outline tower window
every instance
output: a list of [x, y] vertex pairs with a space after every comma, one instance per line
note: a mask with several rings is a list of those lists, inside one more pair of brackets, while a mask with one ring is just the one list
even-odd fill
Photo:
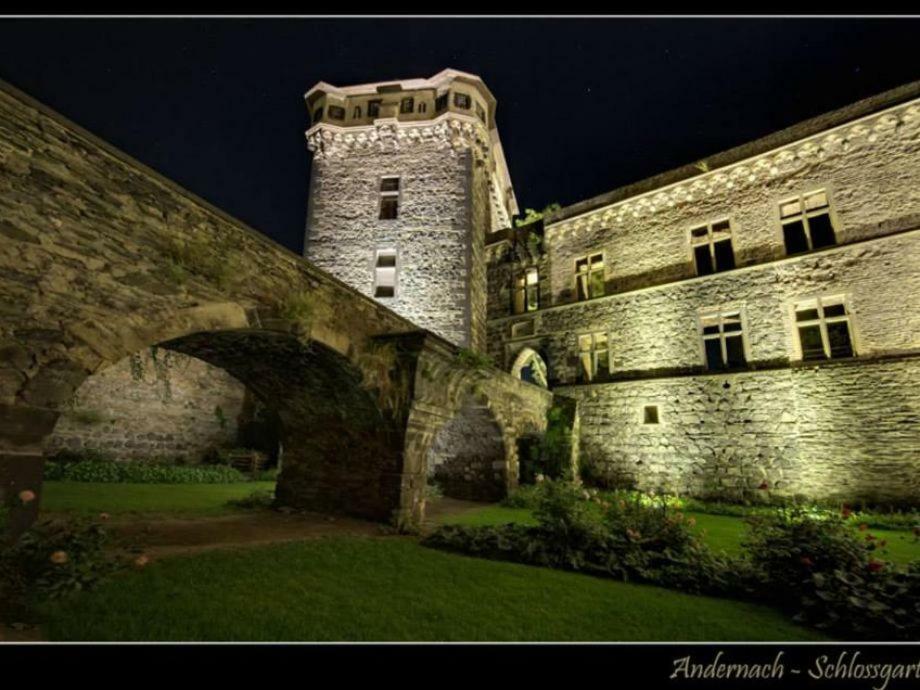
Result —
[[693, 252], [697, 275], [706, 275], [735, 268], [735, 263], [732, 243], [730, 223], [727, 219], [691, 229], [691, 245]]
[[397, 252], [395, 249], [381, 249], [376, 251], [375, 265], [374, 288], [374, 298], [390, 298], [395, 296], [396, 286]]
[[539, 279], [537, 267], [530, 267], [516, 274], [514, 281], [514, 294], [513, 299], [514, 313], [522, 313], [537, 310], [539, 306]]
[[353, 119], [360, 119], [362, 115], [362, 110], [360, 106], [355, 106], [353, 110]]
[[576, 295], [578, 302], [604, 295], [605, 290], [603, 254], [599, 253], [578, 259], [575, 264], [576, 284]]
[[469, 95], [455, 91], [453, 101], [455, 106], [462, 109], [470, 109], [471, 105], [471, 100]]
[[651, 424], [656, 425], [660, 423], [659, 416], [659, 409], [657, 405], [645, 405], [643, 408], [643, 424]]
[[482, 106], [477, 102], [475, 107], [476, 113], [480, 120], [484, 123], [486, 123], [486, 113]]
[[400, 183], [400, 177], [385, 177], [381, 179], [380, 190], [380, 205], [379, 218], [389, 220], [398, 218], [399, 191]]
[[380, 108], [383, 101], [379, 99], [374, 100], [370, 100], [368, 103], [368, 116], [375, 118], [379, 116]]
[[414, 112], [414, 97], [406, 97], [401, 100], [400, 107], [400, 114], [410, 113]]
[[446, 109], [448, 105], [448, 93], [445, 93], [435, 99], [435, 108], [436, 112], [440, 112]]
[[608, 338], [607, 333], [603, 332], [584, 334], [578, 337], [579, 355], [581, 377], [584, 382], [590, 382], [598, 379], [603, 380], [609, 376], [609, 361]]
[[849, 315], [843, 296], [820, 297], [796, 303], [795, 308], [795, 317], [802, 360], [830, 359], [855, 356], [850, 329]]
[[732, 311], [722, 313], [708, 314], [701, 317], [702, 336], [707, 369], [712, 370], [730, 369], [744, 366], [746, 362], [743, 327], [740, 311]]
[[780, 215], [787, 256], [837, 244], [836, 243], [835, 231], [831, 217], [829, 199], [826, 191], [821, 190], [780, 202]]
[[314, 111], [313, 116], [313, 122], [316, 123], [322, 120], [323, 114], [323, 108], [319, 107]]
[[427, 110], [427, 105], [425, 102], [421, 102], [418, 107], [418, 112], [421, 113], [425, 113]]
[[343, 107], [332, 105], [328, 106], [328, 114], [331, 119], [340, 120], [344, 120], [345, 116], [345, 110]]

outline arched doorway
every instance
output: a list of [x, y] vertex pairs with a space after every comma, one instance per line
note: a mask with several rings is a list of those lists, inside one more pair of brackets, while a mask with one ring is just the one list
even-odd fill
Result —
[[544, 360], [538, 352], [528, 347], [524, 347], [520, 352], [516, 358], [511, 370], [512, 375], [524, 381], [546, 388], [548, 387], [547, 378], [547, 367]]
[[494, 502], [503, 499], [507, 492], [507, 469], [506, 452], [502, 431], [487, 404], [470, 395], [456, 414], [440, 428], [434, 438], [426, 457], [428, 482], [438, 486], [443, 495], [457, 499]]

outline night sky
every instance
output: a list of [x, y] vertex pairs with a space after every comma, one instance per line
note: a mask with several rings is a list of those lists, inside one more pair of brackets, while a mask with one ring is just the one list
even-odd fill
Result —
[[909, 19], [636, 20], [632, 19], [373, 19], [19, 20], [0, 20], [0, 76], [89, 130], [292, 249], [301, 251], [310, 162], [303, 135], [309, 123], [302, 94], [319, 79], [338, 85], [433, 75], [447, 66], [479, 74], [498, 98], [498, 123], [520, 208], [572, 203], [701, 158], [920, 77], [916, 48], [920, 22]]

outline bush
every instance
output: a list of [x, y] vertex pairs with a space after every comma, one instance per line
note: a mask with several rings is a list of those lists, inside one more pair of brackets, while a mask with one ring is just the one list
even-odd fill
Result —
[[273, 508], [275, 504], [275, 497], [273, 491], [254, 491], [249, 496], [239, 499], [231, 499], [227, 501], [227, 505], [241, 509], [252, 510]]
[[894, 639], [915, 640], [920, 634], [920, 561], [906, 568], [898, 568], [879, 557], [886, 545], [865, 529], [855, 534], [848, 522], [848, 511], [832, 517], [817, 518], [799, 509], [789, 509], [770, 515], [750, 518], [751, 536], [745, 545], [750, 553], [756, 589], [760, 596], [794, 614], [797, 621], [843, 635], [866, 639]]
[[104, 550], [108, 537], [100, 524], [86, 521], [45, 521], [34, 526], [15, 542], [2, 545], [0, 551], [0, 620], [22, 620], [36, 603], [44, 599], [58, 598], [74, 592], [93, 588], [124, 565]]
[[247, 476], [232, 467], [220, 466], [183, 466], [136, 462], [91, 461], [65, 463], [53, 462], [46, 463], [45, 479], [51, 481], [97, 482], [108, 483], [162, 483], [166, 484], [217, 483], [232, 483], [248, 481]]

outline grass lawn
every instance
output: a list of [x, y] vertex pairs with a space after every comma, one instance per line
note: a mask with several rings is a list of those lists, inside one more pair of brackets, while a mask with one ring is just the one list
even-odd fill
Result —
[[125, 572], [97, 590], [46, 606], [43, 630], [50, 640], [228, 640], [281, 641], [340, 640], [344, 641], [661, 640], [822, 640], [819, 634], [794, 625], [777, 612], [754, 604], [685, 594], [656, 587], [627, 584], [578, 574], [461, 556], [424, 548], [410, 538], [341, 537], [164, 559], [140, 571]]
[[179, 515], [213, 515], [230, 512], [234, 509], [226, 505], [228, 500], [243, 498], [256, 491], [274, 491], [275, 482], [246, 482], [226, 484], [138, 484], [49, 481], [44, 483], [41, 508], [45, 512], [97, 515], [102, 512], [109, 513], [112, 517], [162, 514]]
[[[705, 541], [715, 550], [723, 551], [732, 556], [743, 555], [742, 542], [745, 537], [747, 525], [741, 517], [692, 512], [686, 511], [685, 515], [694, 517], [697, 521], [695, 529], [699, 531], [705, 530]], [[458, 515], [446, 516], [442, 521], [453, 524], [482, 525], [516, 522], [524, 524], [535, 524], [531, 510], [522, 508], [509, 508], [498, 505], [489, 505]], [[874, 528], [867, 531], [879, 539], [887, 540], [887, 554], [881, 551], [878, 556], [898, 563], [904, 563], [914, 560], [920, 559], [920, 542], [909, 532]]]

